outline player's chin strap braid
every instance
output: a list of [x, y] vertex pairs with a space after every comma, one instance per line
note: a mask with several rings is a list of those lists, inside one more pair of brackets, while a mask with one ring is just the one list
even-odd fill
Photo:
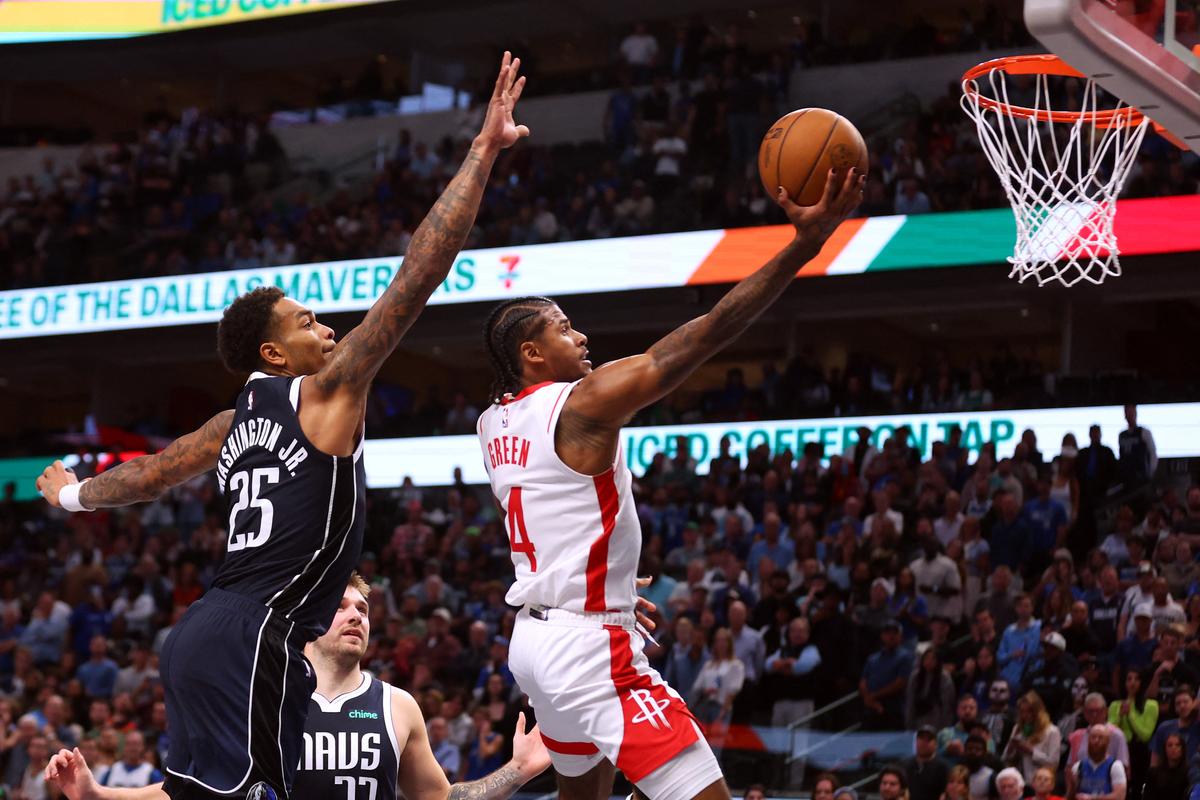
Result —
[[531, 333], [534, 327], [528, 322], [536, 318], [544, 307], [554, 303], [548, 298], [535, 296], [510, 300], [495, 307], [485, 323], [485, 346], [489, 354], [494, 377], [490, 399], [493, 404], [499, 403], [505, 394], [519, 391], [521, 378], [517, 355], [513, 350], [514, 332], [523, 338]]

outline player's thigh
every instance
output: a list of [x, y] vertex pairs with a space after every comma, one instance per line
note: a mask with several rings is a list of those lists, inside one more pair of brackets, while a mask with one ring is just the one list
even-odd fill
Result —
[[603, 758], [589, 770], [580, 775], [568, 776], [557, 772], [557, 784], [561, 800], [608, 800], [612, 792], [615, 775], [615, 768], [611, 762]]
[[707, 742], [701, 738], [636, 783], [638, 792], [650, 800], [730, 800], [730, 794], [715, 756]]

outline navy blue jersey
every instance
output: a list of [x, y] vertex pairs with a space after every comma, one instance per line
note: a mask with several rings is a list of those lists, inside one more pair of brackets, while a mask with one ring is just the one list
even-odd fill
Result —
[[217, 469], [218, 482], [229, 503], [228, 538], [225, 558], [212, 585], [256, 600], [294, 623], [308, 641], [327, 630], [341, 601], [348, 578], [360, 555], [365, 525], [365, 477], [361, 442], [353, 457], [335, 457], [315, 449], [301, 430], [298, 417], [301, 379], [252, 374], [237, 401], [234, 420], [220, 452]]
[[363, 681], [357, 689], [327, 700], [316, 693], [312, 695], [304, 731], [304, 748], [292, 791], [292, 800], [393, 800], [397, 797], [396, 784], [400, 753], [395, 734], [391, 709], [391, 693], [399, 690], [363, 672]]

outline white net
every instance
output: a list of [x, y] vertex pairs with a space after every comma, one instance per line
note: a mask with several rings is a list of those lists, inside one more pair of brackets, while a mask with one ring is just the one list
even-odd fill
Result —
[[[1016, 239], [1010, 275], [1022, 282], [1033, 279], [1041, 286], [1056, 282], [1069, 287], [1084, 280], [1096, 284], [1121, 274], [1114, 224], [1116, 198], [1132, 166], [1149, 121], [1120, 102], [1100, 107], [1104, 100], [1092, 80], [1056, 77], [1045, 74], [1011, 76], [998, 67], [981, 79], [964, 85], [963, 108], [976, 122], [984, 152], [999, 178], [1015, 213]], [[1056, 110], [1050, 98], [1053, 85], [1063, 106]], [[986, 82], [985, 93], [980, 93], [980, 82]]]

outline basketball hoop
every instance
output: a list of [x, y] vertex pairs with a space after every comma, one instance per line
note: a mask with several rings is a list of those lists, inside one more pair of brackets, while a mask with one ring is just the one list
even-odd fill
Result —
[[[983, 149], [1012, 205], [1016, 223], [1016, 239], [1010, 275], [1022, 282], [1032, 278], [1041, 286], [1056, 281], [1068, 287], [1083, 281], [1100, 284], [1108, 277], [1122, 274], [1113, 227], [1117, 197], [1133, 163], [1149, 121], [1140, 111], [1118, 100], [1113, 107], [1100, 107], [1106, 96], [1100, 93], [1095, 82], [1053, 55], [1028, 55], [988, 60], [963, 74], [961, 107], [975, 120]], [[1073, 78], [1083, 82], [1071, 110], [1057, 109], [1051, 99], [1052, 78]], [[1029, 96], [1028, 106], [1010, 103], [1010, 76], [1032, 76], [1033, 86], [1013, 90]], [[1061, 103], [1068, 90], [1055, 85]]]

